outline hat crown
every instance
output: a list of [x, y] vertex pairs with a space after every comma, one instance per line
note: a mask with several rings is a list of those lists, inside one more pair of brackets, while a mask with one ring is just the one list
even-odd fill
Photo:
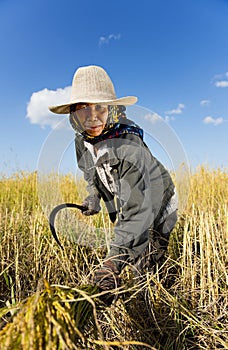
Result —
[[84, 67], [81, 67], [75, 72], [72, 83], [71, 99], [72, 103], [74, 101], [86, 102], [104, 100], [112, 100], [116, 99], [115, 89], [111, 80], [109, 76], [103, 68], [96, 66], [88, 66]]

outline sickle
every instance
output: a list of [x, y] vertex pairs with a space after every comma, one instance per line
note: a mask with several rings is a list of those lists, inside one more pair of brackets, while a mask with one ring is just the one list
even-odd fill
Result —
[[55, 240], [62, 249], [64, 249], [63, 248], [58, 238], [55, 228], [54, 224], [55, 222], [55, 218], [57, 214], [61, 209], [68, 208], [75, 208], [81, 210], [85, 210], [86, 208], [82, 205], [75, 204], [71, 203], [62, 203], [64, 204], [57, 205], [51, 212], [49, 218], [49, 226], [52, 234]]

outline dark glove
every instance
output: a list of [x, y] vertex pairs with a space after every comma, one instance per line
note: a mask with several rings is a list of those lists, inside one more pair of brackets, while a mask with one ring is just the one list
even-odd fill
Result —
[[82, 204], [82, 206], [85, 208], [80, 212], [85, 215], [87, 216], [96, 214], [101, 210], [100, 203], [100, 198], [96, 195], [88, 195], [90, 196], [86, 197]]
[[[106, 260], [100, 268], [96, 270], [94, 274], [93, 283], [97, 285], [100, 289], [102, 291], [108, 291], [116, 288], [120, 286], [120, 281], [119, 272], [116, 266], [111, 260]], [[100, 299], [108, 306], [111, 305], [112, 302], [114, 298], [114, 294], [108, 293], [101, 296], [100, 295]]]

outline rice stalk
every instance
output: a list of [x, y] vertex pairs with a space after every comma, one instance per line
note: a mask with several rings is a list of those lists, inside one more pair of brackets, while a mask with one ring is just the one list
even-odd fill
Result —
[[[46, 289], [31, 296], [19, 306], [19, 309], [13, 318], [0, 332], [1, 348], [5, 350], [24, 349], [22, 350], [43, 349], [77, 349], [76, 345], [78, 342], [82, 344], [87, 341], [82, 333], [83, 329], [92, 317], [93, 313], [94, 304], [91, 297], [99, 292], [98, 288], [94, 286], [84, 286], [77, 290], [59, 286], [51, 286], [45, 281]], [[0, 311], [1, 318], [10, 310], [5, 308]]]

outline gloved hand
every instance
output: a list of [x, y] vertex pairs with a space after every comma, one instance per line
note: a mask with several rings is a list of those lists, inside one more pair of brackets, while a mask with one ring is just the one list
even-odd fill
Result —
[[86, 208], [82, 210], [81, 209], [82, 214], [86, 215], [87, 216], [96, 214], [101, 210], [100, 203], [100, 199], [97, 195], [93, 194], [95, 195], [90, 195], [83, 200], [82, 206]]
[[[114, 289], [120, 286], [120, 282], [119, 271], [116, 266], [111, 260], [106, 260], [100, 268], [96, 270], [94, 274], [93, 283], [97, 285], [101, 290], [102, 291], [106, 291]], [[101, 296], [100, 297], [101, 300], [108, 306], [110, 306], [114, 298], [114, 294], [108, 293]]]

